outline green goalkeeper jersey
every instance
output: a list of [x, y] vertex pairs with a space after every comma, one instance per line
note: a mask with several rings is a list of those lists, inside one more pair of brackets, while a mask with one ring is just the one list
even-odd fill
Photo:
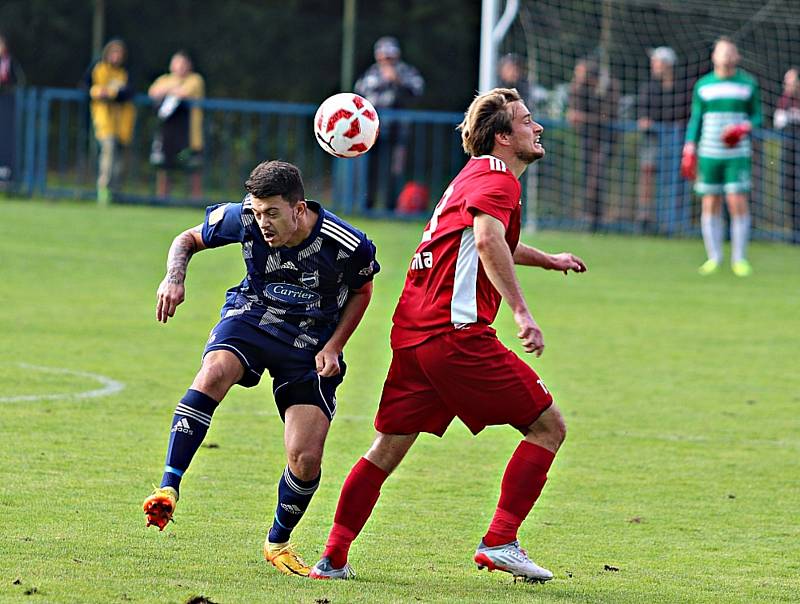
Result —
[[751, 156], [750, 137], [744, 137], [735, 147], [727, 147], [721, 140], [723, 130], [730, 125], [749, 121], [754, 128], [761, 125], [762, 117], [759, 88], [756, 80], [751, 74], [739, 69], [732, 77], [720, 78], [713, 71], [699, 79], [694, 86], [692, 101], [691, 116], [687, 126], [686, 141], [697, 144], [698, 156], [719, 159]]

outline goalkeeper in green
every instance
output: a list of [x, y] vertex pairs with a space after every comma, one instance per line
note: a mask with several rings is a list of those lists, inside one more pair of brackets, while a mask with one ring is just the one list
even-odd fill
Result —
[[762, 116], [758, 84], [753, 76], [737, 67], [740, 59], [737, 48], [731, 39], [722, 37], [715, 43], [711, 58], [714, 70], [697, 81], [694, 87], [691, 111], [681, 163], [681, 173], [685, 178], [695, 180], [694, 191], [702, 197], [701, 228], [708, 260], [698, 269], [701, 275], [709, 275], [718, 271], [722, 260], [723, 233], [722, 200], [725, 196], [731, 219], [732, 270], [738, 276], [748, 276], [753, 271], [745, 256], [750, 230], [750, 217], [747, 198], [751, 187], [751, 155], [750, 135], [752, 128], [761, 126]]

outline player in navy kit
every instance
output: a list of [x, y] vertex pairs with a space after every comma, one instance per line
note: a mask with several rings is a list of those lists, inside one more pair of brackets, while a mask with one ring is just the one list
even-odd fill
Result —
[[189, 260], [195, 252], [234, 243], [240, 243], [247, 273], [240, 284], [228, 290], [219, 323], [213, 328], [205, 348], [201, 369], [174, 412], [162, 484], [143, 502], [147, 523], [163, 529], [172, 518], [178, 498], [181, 479], [208, 430], [214, 410], [234, 384], [250, 387], [257, 385], [265, 368], [273, 379], [273, 395], [284, 425], [284, 439], [288, 463], [279, 482], [276, 515], [264, 545], [264, 557], [285, 574], [308, 575], [308, 567], [289, 542], [290, 533], [302, 516], [319, 484], [324, 441], [336, 410], [335, 392], [346, 371], [341, 350], [361, 320], [370, 300], [374, 275], [379, 271], [374, 245], [364, 234], [311, 200], [306, 200], [300, 170], [287, 162], [271, 161], [257, 165], [244, 185], [248, 193], [243, 202], [209, 206], [204, 223], [177, 236], [168, 252], [167, 273], [158, 290], [157, 319], [165, 324], [185, 297], [184, 281]]
[[539, 140], [543, 129], [532, 117], [515, 89], [496, 89], [475, 98], [461, 125], [463, 147], [471, 157], [438, 202], [410, 264], [404, 288], [394, 314], [391, 341], [393, 356], [375, 421], [378, 434], [369, 451], [354, 466], [343, 485], [332, 528], [322, 557], [309, 574], [314, 579], [349, 579], [355, 575], [347, 560], [350, 546], [363, 527], [377, 502], [382, 484], [402, 460], [420, 431], [442, 436], [452, 420], [458, 416], [475, 435], [488, 425], [509, 424], [524, 435], [506, 468], [494, 517], [473, 558], [479, 567], [505, 571], [530, 582], [551, 580], [553, 573], [536, 565], [518, 543], [517, 532], [544, 487], [548, 469], [565, 435], [565, 423], [546, 386], [531, 368], [498, 340], [492, 327], [502, 298], [511, 308], [524, 351], [541, 354], [544, 347], [542, 332], [530, 314], [513, 265], [535, 266], [551, 270], [585, 272], [583, 260], [569, 253], [549, 254], [520, 242], [521, 190], [519, 179], [526, 167], [546, 154]]

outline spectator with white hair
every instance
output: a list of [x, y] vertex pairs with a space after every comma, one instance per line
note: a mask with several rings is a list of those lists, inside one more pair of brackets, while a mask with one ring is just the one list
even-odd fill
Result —
[[650, 79], [641, 86], [637, 101], [637, 125], [641, 135], [639, 147], [639, 163], [638, 202], [636, 216], [637, 227], [644, 232], [652, 232], [657, 230], [653, 206], [655, 182], [660, 153], [679, 154], [679, 149], [670, 149], [661, 137], [678, 126], [684, 126], [687, 120], [689, 104], [688, 91], [676, 82], [675, 71], [677, 56], [674, 50], [667, 46], [660, 46], [650, 51]]

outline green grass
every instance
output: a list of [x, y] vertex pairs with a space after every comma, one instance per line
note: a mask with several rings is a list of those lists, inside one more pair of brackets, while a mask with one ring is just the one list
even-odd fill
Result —
[[[798, 375], [800, 248], [759, 243], [752, 246], [753, 277], [742, 281], [726, 271], [704, 280], [694, 272], [703, 259], [701, 242], [543, 233], [527, 239], [544, 250], [571, 250], [585, 258], [591, 271], [578, 277], [523, 268], [521, 280], [548, 347], [542, 359], [530, 359], [554, 394], [568, 421], [569, 435], [551, 471], [549, 483], [520, 536], [535, 560], [555, 571], [556, 579], [545, 586], [513, 584], [507, 574], [476, 572], [470, 556], [494, 510], [502, 468], [519, 438], [511, 428], [490, 428], [475, 439], [458, 423], [441, 439], [424, 435], [386, 486], [374, 514], [350, 555], [359, 579], [348, 583], [313, 582], [279, 575], [261, 559], [260, 547], [275, 504], [275, 486], [284, 463], [280, 424], [268, 386], [233, 390], [217, 413], [207, 440], [219, 447], [202, 449], [185, 478], [175, 524], [163, 532], [144, 528], [141, 501], [159, 479], [172, 411], [197, 369], [206, 334], [215, 323], [225, 289], [242, 278], [241, 254], [234, 246], [200, 254], [190, 266], [187, 301], [166, 327], [154, 321], [154, 301], [170, 240], [179, 231], [202, 221], [201, 211], [0, 201], [0, 398], [79, 392], [103, 387], [86, 376], [46, 372], [22, 364], [100, 374], [124, 383], [124, 391], [104, 398], [0, 402], [0, 602], [182, 602], [199, 593], [221, 603], [284, 602], [791, 602], [800, 594], [800, 481], [800, 379]], [[323, 484], [294, 537], [307, 558], [315, 561], [325, 540], [343, 477], [373, 439], [372, 420], [389, 359], [390, 316], [421, 225], [355, 220], [375, 240], [383, 268], [368, 315], [346, 351], [350, 370], [339, 392], [339, 413], [328, 439]], [[496, 324], [501, 338], [518, 352], [513, 321], [504, 309]]]

